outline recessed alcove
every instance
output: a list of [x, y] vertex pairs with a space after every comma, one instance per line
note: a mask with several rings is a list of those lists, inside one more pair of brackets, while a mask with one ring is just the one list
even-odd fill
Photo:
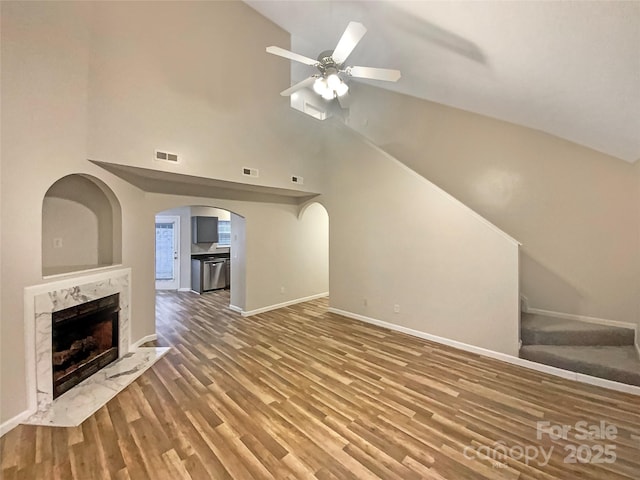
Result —
[[121, 208], [116, 196], [105, 183], [94, 177], [82, 174], [72, 174], [59, 179], [49, 188], [44, 197], [42, 208], [42, 275], [48, 276], [105, 267], [121, 263]]

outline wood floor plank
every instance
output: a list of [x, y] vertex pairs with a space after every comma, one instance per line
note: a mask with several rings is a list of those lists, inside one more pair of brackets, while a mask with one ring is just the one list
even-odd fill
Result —
[[[328, 313], [326, 299], [320, 299], [245, 318], [230, 310], [228, 290], [199, 295], [188, 292], [158, 292], [156, 305], [158, 345], [173, 347], [160, 361], [81, 425], [74, 428], [19, 426], [0, 438], [0, 479], [5, 480], [126, 480], [292, 479], [571, 480], [640, 480], [640, 397], [565, 380]], [[592, 426], [602, 421], [618, 428], [614, 440], [537, 437], [537, 421], [573, 426], [581, 420]], [[611, 463], [566, 463], [567, 447], [582, 445], [590, 451], [605, 443], [615, 448], [616, 460]], [[513, 455], [501, 456], [502, 448], [551, 448], [548, 463], [541, 464]]]
[[162, 458], [166, 467], [169, 478], [176, 480], [193, 480], [191, 475], [185, 466], [183, 462], [175, 450], [172, 449], [163, 453], [162, 454]]

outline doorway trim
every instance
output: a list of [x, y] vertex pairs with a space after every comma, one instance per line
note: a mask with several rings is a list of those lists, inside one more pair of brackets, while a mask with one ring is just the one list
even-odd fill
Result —
[[[172, 281], [160, 280], [155, 279], [155, 288], [158, 290], [178, 290], [180, 286], [180, 216], [174, 215], [155, 215], [155, 224], [160, 223], [173, 223], [174, 227], [174, 252], [173, 256], [174, 266], [174, 277]], [[155, 267], [155, 260], [157, 252], [154, 239], [154, 278], [156, 274]]]

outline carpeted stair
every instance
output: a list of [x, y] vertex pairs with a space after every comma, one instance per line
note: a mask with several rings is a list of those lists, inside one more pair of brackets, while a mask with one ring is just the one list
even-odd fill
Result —
[[525, 313], [522, 313], [521, 332], [522, 346], [520, 350], [521, 358], [572, 371], [633, 385], [640, 386], [640, 358], [634, 345], [635, 333], [632, 329], [592, 324], [578, 321], [566, 320]]

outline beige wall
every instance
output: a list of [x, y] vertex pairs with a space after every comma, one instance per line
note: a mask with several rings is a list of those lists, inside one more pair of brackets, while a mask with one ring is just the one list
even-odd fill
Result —
[[246, 220], [242, 217], [232, 212], [231, 217], [231, 227], [232, 231], [231, 246], [231, 264], [230, 305], [239, 310], [246, 310]]
[[[12, 224], [12, 229], [2, 229], [2, 245], [3, 251], [1, 271], [2, 295], [0, 364], [2, 368], [1, 387], [1, 421], [20, 413], [26, 407], [22, 300], [24, 287], [42, 282], [41, 265], [42, 202], [45, 193], [56, 180], [81, 168], [80, 162], [86, 157], [84, 149], [86, 134], [86, 103], [83, 98], [87, 79], [88, 33], [83, 15], [85, 6], [67, 5], [53, 9], [35, 4], [14, 4], [2, 2], [2, 72], [1, 110], [2, 130], [2, 224]], [[67, 34], [57, 35], [62, 30]]]
[[[363, 142], [360, 136], [343, 128], [333, 130], [328, 140], [329, 182], [324, 198], [331, 219], [330, 238], [330, 304], [334, 308], [511, 355], [518, 354], [518, 244], [449, 195], [373, 146]], [[394, 305], [399, 305], [400, 312], [394, 313]]]
[[[61, 271], [68, 271], [68, 268], [79, 267], [89, 268], [98, 266], [98, 219], [94, 212], [83, 204], [62, 198], [49, 197], [44, 200], [42, 207], [43, 213], [42, 241], [43, 269], [43, 275], [55, 274]], [[62, 244], [58, 249], [54, 243], [58, 238]]]
[[[638, 231], [638, 250], [640, 253], [640, 158], [635, 163], [636, 174], [637, 180], [637, 203]], [[638, 311], [637, 324], [638, 322], [638, 328], [636, 336], [636, 345], [640, 346], [640, 267], [636, 273], [636, 282], [638, 286], [638, 290], [639, 294], [637, 295]]]
[[634, 166], [611, 157], [543, 133], [459, 110], [362, 85], [353, 89], [354, 99], [348, 124], [379, 146], [475, 210], [522, 243], [522, 293], [527, 296], [531, 307], [629, 322], [639, 322], [638, 299], [640, 292], [637, 279], [640, 268], [640, 252], [637, 241], [638, 222], [637, 182], [633, 174]]
[[[46, 191], [57, 179], [72, 173], [90, 174], [110, 186], [122, 206], [122, 264], [132, 268], [132, 340], [154, 333], [154, 217], [157, 212], [186, 205], [214, 205], [244, 216], [245, 251], [246, 283], [231, 301], [247, 311], [326, 291], [326, 245], [318, 233], [327, 222], [321, 210], [310, 208], [302, 213], [297, 205], [234, 201], [146, 193], [90, 163], [87, 158], [243, 182], [239, 168], [247, 166], [261, 169], [255, 183], [290, 188], [289, 175], [303, 175], [308, 190], [322, 192], [330, 213], [332, 303], [339, 308], [500, 351], [514, 353], [517, 323], [517, 248], [475, 216], [357, 139], [339, 136], [325, 144], [322, 124], [293, 110], [276, 94], [289, 84], [289, 70], [264, 52], [264, 45], [288, 45], [288, 35], [241, 2], [2, 2], [2, 154], [0, 202], [2, 228], [0, 347], [0, 424], [20, 413], [26, 406], [22, 297], [24, 287], [41, 283], [42, 200]], [[638, 211], [619, 207], [630, 190], [625, 167], [605, 167], [600, 155], [538, 133], [437, 106], [410, 101], [363, 86], [371, 98], [355, 99], [350, 121], [403, 162], [416, 158], [415, 169], [472, 205], [525, 244], [524, 287], [534, 306], [599, 313], [627, 319], [631, 293], [637, 315]], [[177, 166], [153, 161], [155, 148], [181, 154]], [[607, 259], [590, 264], [583, 259], [595, 249]], [[402, 306], [400, 314], [391, 313], [387, 296]], [[621, 265], [618, 252], [623, 252], [631, 266]], [[229, 56], [229, 38], [237, 39]], [[574, 187], [586, 182], [591, 189]]]
[[[247, 280], [247, 300], [245, 310], [250, 311], [268, 305], [286, 302], [292, 299], [328, 292], [328, 218], [323, 208], [310, 208], [299, 217], [299, 207], [295, 205], [277, 205], [273, 204], [266, 215], [243, 215], [246, 219], [246, 258]], [[250, 271], [256, 271], [257, 275], [250, 275]], [[273, 302], [274, 297], [280, 301]]]
[[[114, 263], [113, 235], [114, 217], [111, 204], [100, 188], [89, 179], [79, 175], [70, 175], [56, 182], [47, 192], [42, 205], [42, 235], [43, 275], [60, 273], [98, 266], [110, 265]], [[54, 244], [55, 240], [61, 242], [61, 247]]]
[[213, 207], [203, 206], [192, 206], [191, 209], [191, 216], [214, 216], [221, 220], [230, 220], [230, 213], [229, 211]]
[[316, 202], [311, 202], [310, 204], [302, 207], [299, 214], [299, 218], [301, 223], [300, 236], [296, 247], [304, 250], [298, 255], [301, 260], [300, 267], [304, 272], [313, 272], [313, 276], [308, 277], [313, 283], [308, 286], [309, 290], [313, 290], [319, 292], [329, 292], [329, 218], [328, 213], [324, 206]]
[[[265, 63], [264, 45], [286, 44], [287, 35], [242, 3], [206, 2], [135, 3], [103, 2], [2, 2], [1, 78], [2, 82], [2, 186], [0, 203], [2, 223], [12, 229], [2, 228], [0, 344], [0, 424], [21, 413], [26, 408], [23, 315], [23, 287], [42, 283], [42, 201], [47, 190], [56, 180], [73, 173], [88, 174], [101, 180], [111, 188], [122, 206], [122, 264], [132, 268], [132, 337], [134, 341], [154, 332], [154, 216], [160, 210], [186, 205], [202, 204], [202, 199], [177, 199], [163, 203], [87, 161], [87, 158], [153, 166], [153, 149], [160, 147], [183, 154], [184, 162], [174, 167], [177, 171], [237, 179], [235, 167], [246, 162], [261, 169], [260, 182], [282, 187], [285, 171], [303, 175], [311, 186], [319, 175], [312, 171], [311, 155], [317, 150], [312, 142], [306, 145], [305, 132], [292, 143], [286, 141], [289, 125], [279, 122], [280, 113], [289, 109], [277, 94], [288, 81], [288, 72], [279, 65]], [[309, 285], [300, 285], [293, 273], [270, 268], [274, 260], [266, 244], [250, 239], [256, 272], [270, 271], [247, 279], [247, 305], [252, 309], [290, 299], [301, 292], [309, 295]], [[282, 212], [279, 206], [257, 213], [266, 216], [272, 214], [277, 221], [295, 229], [297, 210], [291, 204]], [[239, 36], [231, 57], [216, 61], [227, 47], [230, 33], [251, 32], [251, 36]], [[271, 284], [288, 286], [287, 295], [274, 294]], [[171, 21], [166, 38], [159, 33]], [[294, 129], [300, 130], [299, 122], [291, 121]], [[248, 127], [239, 126], [244, 118]], [[260, 282], [270, 283], [263, 290]]]
[[[292, 115], [287, 100], [277, 94], [290, 84], [288, 62], [265, 53], [267, 45], [288, 46], [290, 36], [243, 3], [228, 2], [95, 2], [91, 60], [89, 72], [89, 115], [88, 152], [91, 159], [243, 182], [295, 189], [299, 187], [289, 181], [291, 175], [304, 176], [306, 190], [321, 192], [320, 160], [322, 143], [315, 130], [315, 122], [301, 114]], [[181, 159], [178, 165], [153, 160], [154, 148], [179, 154]], [[241, 175], [242, 167], [259, 168], [260, 176], [255, 179]]]
[[[207, 199], [207, 203], [236, 214], [231, 216], [234, 230], [232, 234], [232, 265], [239, 259], [238, 268], [245, 267], [245, 279], [244, 300], [241, 290], [243, 285], [231, 286], [232, 293], [237, 293], [237, 297], [232, 298], [232, 304], [250, 311], [322, 293], [328, 292], [328, 218], [325, 210], [319, 206], [310, 206], [300, 216], [300, 208], [297, 204], [263, 203], [223, 199]], [[154, 211], [166, 211], [178, 205], [194, 205], [203, 203], [203, 198], [156, 194], [146, 194], [146, 204]], [[239, 257], [234, 256], [234, 241], [238, 242]], [[244, 217], [244, 227], [239, 221], [238, 216]], [[243, 238], [245, 244], [243, 256], [242, 244]]]

